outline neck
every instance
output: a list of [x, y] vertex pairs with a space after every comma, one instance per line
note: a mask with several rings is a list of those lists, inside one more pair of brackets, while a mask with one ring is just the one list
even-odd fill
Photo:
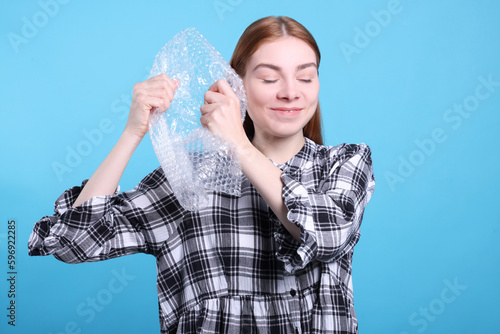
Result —
[[268, 136], [259, 135], [256, 133], [252, 141], [252, 143], [259, 151], [272, 160], [277, 163], [281, 164], [287, 162], [301, 150], [305, 143], [305, 138], [301, 132], [293, 136], [284, 138]]

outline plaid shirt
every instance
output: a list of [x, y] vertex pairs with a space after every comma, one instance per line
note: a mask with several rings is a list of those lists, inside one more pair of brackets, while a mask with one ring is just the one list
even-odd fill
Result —
[[216, 192], [210, 194], [211, 206], [196, 212], [185, 211], [177, 202], [161, 169], [156, 169], [130, 191], [92, 198], [76, 208], [70, 208], [85, 183], [64, 192], [56, 202], [54, 215], [44, 217], [36, 223], [28, 245], [31, 255], [53, 255], [59, 260], [70, 263], [98, 261], [139, 252], [155, 255], [157, 261], [157, 286], [160, 309], [160, 326], [163, 333], [357, 333], [357, 319], [354, 311], [351, 273], [352, 251], [360, 236], [360, 225], [365, 207], [374, 190], [370, 148], [364, 144], [356, 145], [345, 144], [334, 147], [320, 146], [306, 138], [306, 143], [300, 152], [287, 163], [276, 165], [282, 170], [283, 198], [288, 210], [288, 219], [301, 228], [301, 243], [297, 242], [287, 231], [247, 179], [243, 177], [241, 198]]

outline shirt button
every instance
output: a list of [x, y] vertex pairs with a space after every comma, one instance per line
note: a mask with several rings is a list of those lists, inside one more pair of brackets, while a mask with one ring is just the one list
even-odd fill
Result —
[[291, 289], [290, 292], [290, 294], [293, 298], [296, 294], [296, 290], [295, 289]]

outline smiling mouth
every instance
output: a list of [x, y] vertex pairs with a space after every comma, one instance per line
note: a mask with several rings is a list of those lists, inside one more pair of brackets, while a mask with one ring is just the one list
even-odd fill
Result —
[[290, 113], [297, 112], [303, 109], [301, 108], [272, 108], [272, 110], [285, 113]]

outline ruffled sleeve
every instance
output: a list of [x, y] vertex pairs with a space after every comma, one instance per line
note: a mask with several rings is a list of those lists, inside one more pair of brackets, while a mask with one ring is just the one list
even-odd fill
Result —
[[365, 207], [373, 194], [375, 182], [372, 167], [371, 152], [368, 146], [364, 144], [355, 145], [346, 144], [328, 149], [323, 146], [316, 146], [308, 152], [309, 157], [302, 156], [303, 161], [299, 170], [283, 171], [282, 177], [283, 185], [283, 199], [288, 211], [288, 219], [301, 229], [300, 244], [291, 236], [282, 225], [278, 223], [278, 229], [275, 237], [278, 247], [278, 258], [284, 262], [286, 271], [293, 272], [304, 267], [312, 260], [327, 262], [335, 261], [350, 252], [359, 239], [360, 233], [360, 226]]
[[36, 222], [28, 243], [29, 255], [48, 255], [53, 254], [57, 259], [69, 263], [92, 262], [140, 252], [154, 254], [160, 246], [174, 231], [178, 221], [182, 218], [183, 210], [176, 200], [162, 171], [160, 167], [142, 180], [134, 189], [119, 194], [117, 190], [113, 195], [97, 196], [90, 199], [73, 209], [72, 205], [88, 180], [85, 180], [82, 185], [68, 189], [55, 201], [55, 213]]

